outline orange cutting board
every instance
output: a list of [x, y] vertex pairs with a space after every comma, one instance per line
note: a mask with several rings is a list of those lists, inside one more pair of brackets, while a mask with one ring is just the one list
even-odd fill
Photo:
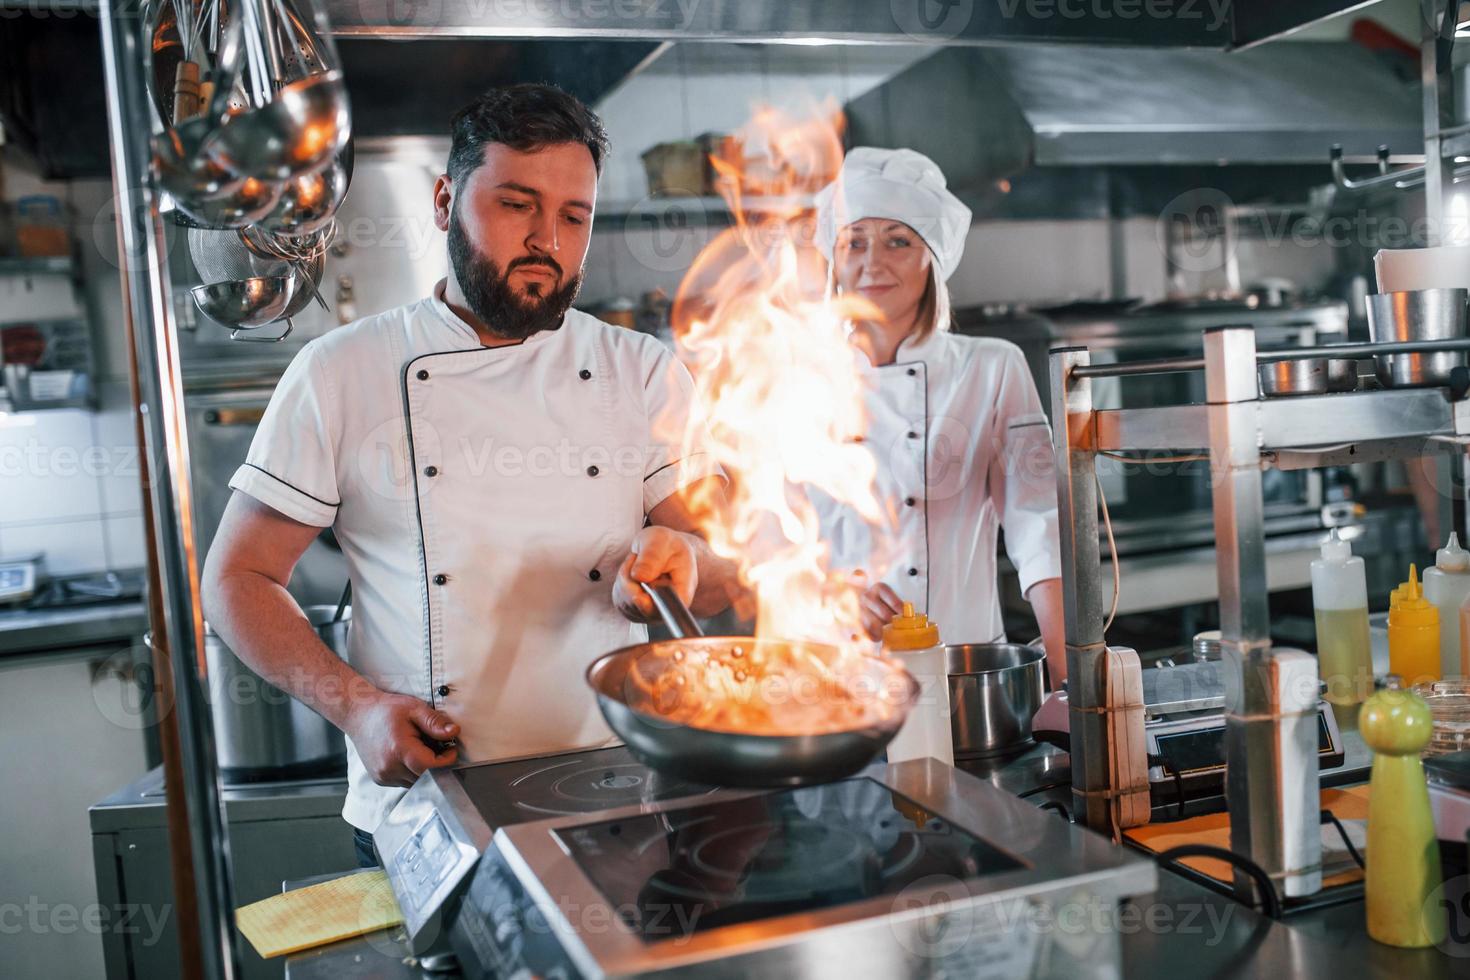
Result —
[[280, 894], [237, 909], [235, 923], [262, 958], [271, 958], [401, 924], [403, 920], [385, 873], [380, 869], [356, 873]]
[[[1172, 823], [1157, 823], [1124, 831], [1129, 839], [1157, 853], [1188, 843], [1202, 843], [1230, 849], [1229, 813], [1219, 812], [1192, 817]], [[1362, 784], [1343, 789], [1324, 789], [1321, 794], [1321, 808], [1330, 811], [1341, 820], [1366, 820], [1368, 815], [1369, 785]], [[1234, 869], [1227, 862], [1207, 857], [1190, 857], [1181, 859], [1183, 865], [1227, 884], [1233, 880]], [[1355, 868], [1324, 879], [1323, 885], [1328, 888], [1360, 880], [1363, 876], [1362, 870]]]

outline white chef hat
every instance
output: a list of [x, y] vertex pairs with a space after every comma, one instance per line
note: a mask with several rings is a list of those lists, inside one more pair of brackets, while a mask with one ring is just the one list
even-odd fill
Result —
[[922, 238], [934, 254], [942, 280], [950, 277], [959, 264], [972, 213], [946, 186], [946, 179], [937, 165], [927, 157], [913, 150], [857, 147], [847, 153], [837, 179], [816, 195], [818, 214], [816, 233], [817, 245], [830, 262], [839, 229], [865, 218], [878, 218], [904, 222]]

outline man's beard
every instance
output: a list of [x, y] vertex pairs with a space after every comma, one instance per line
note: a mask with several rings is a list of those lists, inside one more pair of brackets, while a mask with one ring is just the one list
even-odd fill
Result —
[[561, 266], [549, 256], [521, 256], [511, 262], [508, 269], [503, 272], [497, 263], [477, 251], [467, 239], [455, 207], [451, 214], [448, 232], [448, 250], [452, 269], [470, 309], [491, 332], [503, 338], [522, 340], [537, 332], [557, 329], [580, 288], [583, 277], [579, 274], [554, 291], [545, 291], [550, 287], [534, 283], [528, 289], [541, 288], [539, 296], [518, 295], [507, 280], [510, 273], [523, 266], [537, 266], [551, 270], [560, 278], [562, 274]]

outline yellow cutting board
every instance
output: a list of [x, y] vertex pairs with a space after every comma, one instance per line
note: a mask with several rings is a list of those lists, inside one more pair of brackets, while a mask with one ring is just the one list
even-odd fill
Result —
[[271, 958], [401, 924], [403, 920], [385, 873], [380, 869], [349, 875], [280, 894], [237, 909], [236, 920], [238, 928], [263, 958]]

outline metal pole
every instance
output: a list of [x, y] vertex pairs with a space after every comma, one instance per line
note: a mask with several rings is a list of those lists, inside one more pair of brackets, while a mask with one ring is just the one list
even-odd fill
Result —
[[211, 722], [203, 692], [203, 618], [198, 597], [186, 431], [178, 351], [176, 346], [164, 231], [149, 173], [151, 112], [143, 71], [143, 19], [116, 0], [102, 0], [102, 35], [109, 127], [120, 239], [123, 288], [134, 346], [130, 364], [146, 434], [152, 481], [149, 495], [162, 595], [163, 631], [170, 649], [183, 763], [184, 794], [194, 867], [204, 975], [214, 980], [230, 980], [240, 974], [234, 941], [230, 857], [223, 805], [219, 794]]
[[[1315, 664], [1305, 652], [1272, 651], [1269, 630], [1255, 337], [1249, 326], [1208, 330], [1205, 336], [1206, 378], [1225, 697], [1227, 784], [1232, 850], [1251, 859], [1269, 874], [1281, 894], [1292, 897], [1314, 893], [1321, 888], [1318, 767], [1315, 726], [1317, 679]], [[1237, 872], [1237, 887], [1248, 894], [1250, 880]]]
[[1442, 154], [1442, 132], [1455, 124], [1450, 57], [1452, 49], [1455, 17], [1450, 8], [1458, 8], [1458, 0], [1421, 0], [1423, 31], [1421, 42], [1422, 123], [1424, 135], [1426, 216], [1428, 220], [1427, 246], [1442, 245], [1447, 212], [1446, 182]]
[[1071, 751], [1073, 813], [1088, 826], [1103, 833], [1112, 832], [1111, 777], [1108, 767], [1104, 622], [1104, 605], [1100, 581], [1100, 551], [1097, 521], [1096, 457], [1092, 427], [1093, 410], [1091, 382], [1085, 379], [1073, 380], [1073, 368], [1091, 363], [1086, 348], [1064, 348], [1050, 352], [1050, 382], [1055, 455], [1057, 463], [1060, 544], [1064, 597]]

